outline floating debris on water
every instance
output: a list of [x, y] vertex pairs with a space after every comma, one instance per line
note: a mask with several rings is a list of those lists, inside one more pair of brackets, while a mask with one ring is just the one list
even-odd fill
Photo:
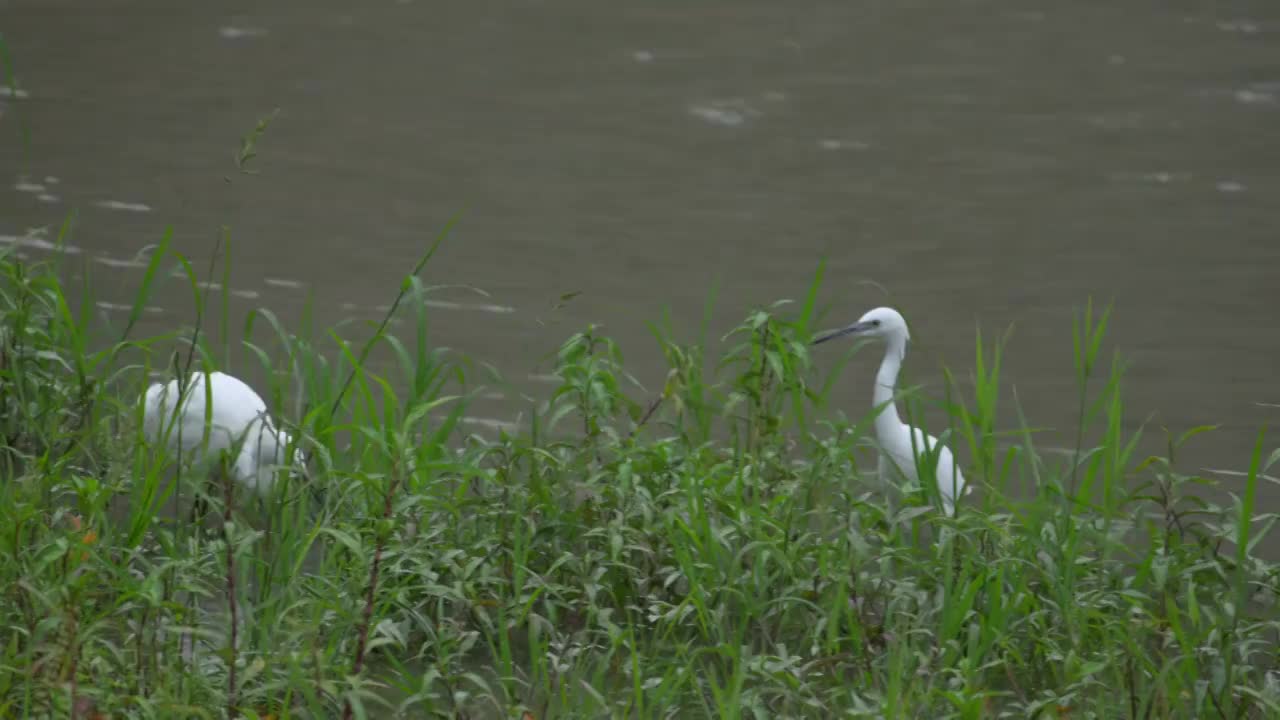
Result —
[[1231, 180], [1224, 181], [1219, 181], [1216, 185], [1217, 190], [1224, 193], [1236, 193], [1243, 192], [1248, 188], [1242, 183]]
[[253, 300], [260, 298], [260, 293], [253, 290], [234, 289], [230, 291], [232, 295], [240, 298]]
[[19, 87], [15, 88], [6, 83], [0, 84], [0, 98], [25, 99], [30, 98], [29, 94], [26, 90]]
[[655, 58], [654, 52], [647, 50], [638, 50], [632, 53], [632, 57], [636, 62], [645, 63], [652, 62]]
[[303, 288], [303, 283], [299, 281], [279, 278], [265, 277], [263, 280], [266, 285], [274, 287], [293, 289], [299, 289]]
[[14, 185], [14, 189], [19, 192], [32, 193], [43, 193], [46, 189], [45, 185], [29, 181], [26, 177], [21, 177]]

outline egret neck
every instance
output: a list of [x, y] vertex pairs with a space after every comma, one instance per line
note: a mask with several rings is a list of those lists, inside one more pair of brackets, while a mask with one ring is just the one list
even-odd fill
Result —
[[894, 392], [902, 361], [905, 354], [906, 338], [896, 334], [888, 337], [885, 354], [877, 374], [873, 395], [873, 403], [875, 407], [885, 406], [876, 417], [875, 426], [880, 437], [890, 437], [892, 433], [898, 431], [903, 425], [897, 412]]

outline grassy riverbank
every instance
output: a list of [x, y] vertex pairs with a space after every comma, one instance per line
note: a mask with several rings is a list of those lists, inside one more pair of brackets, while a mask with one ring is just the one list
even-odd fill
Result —
[[[0, 716], [9, 717], [355, 717], [716, 718], [1255, 718], [1280, 716], [1276, 642], [1278, 567], [1255, 556], [1275, 518], [1254, 503], [1274, 443], [1260, 434], [1248, 477], [1233, 485], [1220, 507], [1194, 499], [1205, 480], [1179, 473], [1175, 437], [1165, 458], [1138, 457], [1121, 423], [1124, 407], [1121, 367], [1099, 353], [1107, 315], [1082, 312], [1075, 329], [1081, 403], [1078, 459], [1038, 453], [1030, 428], [996, 428], [996, 406], [1014, 401], [1000, 379], [1000, 345], [979, 337], [977, 375], [940, 398], [908, 397], [902, 407], [945, 409], [951, 442], [976, 488], [953, 520], [942, 517], [926, 494], [907, 495], [889, 516], [883, 490], [859, 475], [875, 468], [869, 416], [837, 421], [825, 402], [828, 383], [808, 358], [817, 281], [806, 299], [749, 313], [722, 358], [658, 334], [671, 369], [664, 389], [645, 395], [631, 384], [612, 341], [589, 328], [565, 341], [558, 357], [559, 388], [540, 401], [519, 434], [481, 440], [460, 421], [485, 379], [471, 362], [431, 344], [421, 283], [408, 281], [397, 310], [401, 335], [378, 334], [372, 351], [393, 360], [381, 377], [367, 366], [368, 349], [331, 334], [297, 337], [264, 312], [242, 325], [252, 352], [278, 379], [267, 401], [310, 453], [310, 481], [289, 480], [267, 504], [215, 487], [206, 524], [189, 519], [196, 477], [172, 484], [173, 458], [140, 442], [138, 400], [149, 369], [214, 370], [228, 353], [189, 330], [173, 330], [199, 350], [169, 358], [125, 326], [108, 339], [88, 298], [73, 307], [54, 267], [0, 258], [0, 624]], [[224, 298], [200, 290], [191, 265], [162, 246], [154, 254], [130, 319], [137, 319], [155, 278], [178, 266], [190, 281], [198, 325], [235, 332]]]

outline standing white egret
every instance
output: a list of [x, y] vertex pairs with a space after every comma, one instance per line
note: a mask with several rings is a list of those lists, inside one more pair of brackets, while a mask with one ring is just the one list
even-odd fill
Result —
[[904, 423], [899, 418], [894, 397], [894, 391], [910, 333], [902, 315], [893, 308], [879, 307], [866, 312], [856, 323], [821, 336], [812, 341], [815, 345], [840, 337], [853, 334], [883, 339], [888, 346], [877, 374], [873, 395], [873, 407], [884, 407], [875, 418], [876, 435], [881, 449], [878, 470], [881, 482], [891, 482], [889, 462], [911, 483], [918, 483], [917, 456], [926, 469], [929, 461], [923, 455], [937, 450], [935, 478], [946, 515], [954, 515], [956, 498], [967, 492], [966, 483], [949, 449], [934, 437]]
[[[268, 495], [274, 483], [274, 467], [286, 464], [286, 450], [291, 441], [289, 434], [273, 426], [263, 399], [241, 380], [221, 372], [208, 373], [191, 373], [180, 411], [174, 412], [179, 393], [176, 379], [165, 384], [155, 383], [146, 390], [144, 401], [144, 433], [150, 443], [163, 439], [172, 453], [180, 448], [199, 462], [203, 459], [202, 445], [206, 420], [206, 391], [210, 402], [208, 450], [213, 457], [224, 450], [233, 451], [238, 447], [231, 469], [232, 478], [241, 485], [261, 495]], [[294, 464], [300, 471], [304, 466], [300, 450], [295, 447]]]

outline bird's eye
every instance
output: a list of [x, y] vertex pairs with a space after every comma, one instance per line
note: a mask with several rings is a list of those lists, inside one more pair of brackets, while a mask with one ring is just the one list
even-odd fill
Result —
[[875, 327], [879, 327], [881, 325], [881, 321], [877, 319], [871, 321], [871, 325]]

